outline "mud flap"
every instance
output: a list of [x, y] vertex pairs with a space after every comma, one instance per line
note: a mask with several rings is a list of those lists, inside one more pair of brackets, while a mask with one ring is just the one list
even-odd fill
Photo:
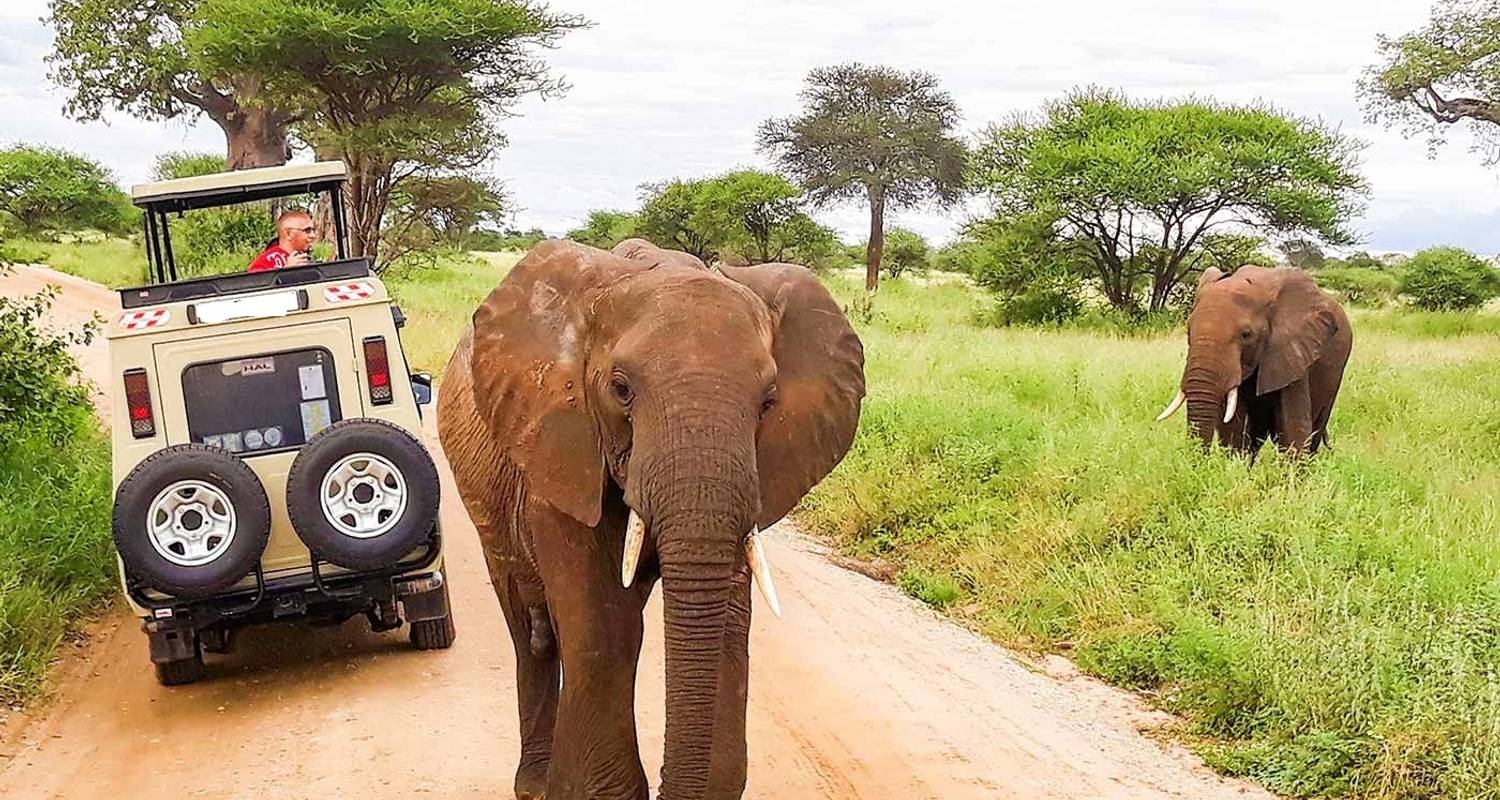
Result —
[[403, 583], [398, 586], [405, 618], [408, 623], [430, 620], [441, 619], [448, 616], [450, 612], [448, 592], [442, 573], [438, 572], [425, 577]]
[[197, 635], [190, 627], [180, 626], [163, 626], [154, 619], [145, 623], [143, 627], [148, 636], [150, 660], [155, 664], [162, 664], [198, 658], [198, 646]]

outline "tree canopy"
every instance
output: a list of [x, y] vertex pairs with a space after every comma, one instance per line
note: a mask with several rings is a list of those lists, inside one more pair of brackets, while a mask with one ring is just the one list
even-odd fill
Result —
[[1370, 120], [1394, 125], [1409, 134], [1426, 133], [1433, 149], [1444, 141], [1443, 129], [1466, 120], [1474, 121], [1479, 144], [1493, 161], [1500, 156], [1500, 53], [1500, 0], [1440, 0], [1434, 7], [1426, 27], [1398, 37], [1379, 36], [1378, 45], [1381, 61], [1367, 69], [1358, 86]]
[[645, 186], [643, 205], [636, 219], [634, 234], [695, 255], [707, 262], [729, 258], [754, 263], [796, 260], [813, 267], [838, 249], [837, 236], [802, 211], [802, 192], [780, 175], [753, 170], [740, 170], [700, 179], [678, 179]]
[[876, 290], [884, 245], [884, 215], [887, 208], [897, 209], [931, 201], [944, 206], [956, 203], [963, 195], [966, 148], [954, 134], [959, 118], [957, 105], [930, 73], [853, 63], [811, 70], [801, 93], [804, 109], [799, 115], [765, 121], [758, 130], [759, 145], [807, 191], [810, 202], [820, 205], [864, 198], [871, 209], [867, 254], [867, 290]]
[[609, 210], [595, 210], [588, 213], [584, 226], [568, 231], [565, 237], [574, 241], [603, 249], [610, 249], [623, 240], [636, 236], [639, 220], [635, 213]]
[[1205, 101], [1138, 103], [1112, 92], [1088, 89], [1047, 104], [1039, 116], [1023, 116], [985, 130], [974, 163], [974, 181], [988, 196], [997, 219], [1016, 219], [1039, 214], [1049, 220], [1048, 228], [1064, 240], [1084, 245], [1092, 278], [1112, 305], [1123, 310], [1166, 308], [1178, 286], [1205, 266], [1214, 234], [1227, 233], [1314, 237], [1336, 244], [1354, 239], [1346, 224], [1359, 209], [1367, 186], [1358, 171], [1358, 144], [1316, 123], [1292, 118], [1268, 108], [1227, 106]]
[[251, 69], [224, 69], [203, 61], [183, 36], [203, 21], [201, 0], [50, 0], [50, 20], [56, 33], [54, 51], [49, 58], [52, 81], [71, 90], [65, 107], [68, 114], [79, 119], [98, 119], [110, 108], [144, 119], [171, 119], [199, 110], [225, 131], [227, 167], [234, 169], [281, 164], [287, 159], [289, 127], [295, 116], [266, 100], [262, 83]]
[[553, 95], [564, 88], [537, 53], [586, 23], [579, 17], [551, 12], [541, 4], [513, 0], [201, 0], [198, 25], [185, 34], [188, 47], [218, 72], [255, 74], [272, 102], [299, 113], [298, 135], [324, 157], [339, 157], [348, 165], [352, 253], [378, 257], [380, 227], [396, 184], [411, 175], [463, 172], [486, 160], [504, 141], [492, 122], [526, 95]]
[[0, 222], [8, 215], [25, 232], [35, 234], [90, 228], [117, 233], [128, 230], [132, 217], [128, 201], [107, 169], [82, 156], [58, 149], [20, 145], [0, 151]]
[[402, 182], [394, 192], [391, 204], [391, 220], [383, 233], [393, 251], [387, 257], [393, 259], [414, 248], [438, 245], [453, 247], [464, 246], [481, 226], [500, 227], [508, 210], [508, 203], [500, 186], [495, 182], [464, 176], [446, 176], [436, 177], [418, 176]]

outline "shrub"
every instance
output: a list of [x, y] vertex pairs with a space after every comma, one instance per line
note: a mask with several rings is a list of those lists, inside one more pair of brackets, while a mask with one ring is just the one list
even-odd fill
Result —
[[22, 145], [0, 150], [0, 219], [10, 218], [24, 232], [35, 235], [49, 235], [59, 231], [71, 231], [91, 228], [112, 233], [124, 233], [132, 227], [134, 218], [124, 193], [116, 186], [109, 170], [84, 157], [62, 150]]
[[184, 278], [244, 271], [257, 254], [264, 249], [275, 233], [269, 208], [263, 204], [244, 204], [190, 212], [181, 218], [170, 221], [170, 233], [179, 277]]
[[1321, 287], [1339, 294], [1350, 304], [1363, 306], [1378, 306], [1387, 304], [1395, 299], [1401, 282], [1397, 275], [1389, 271], [1350, 266], [1346, 267], [1327, 267], [1315, 274], [1315, 279]]
[[79, 331], [57, 332], [42, 327], [57, 292], [50, 287], [41, 294], [14, 299], [0, 296], [0, 445], [22, 428], [59, 440], [74, 432], [77, 422], [77, 408], [89, 406], [87, 390], [75, 381], [77, 366], [68, 349], [71, 345], [88, 343], [96, 333], [97, 322]]
[[888, 275], [894, 279], [909, 271], [925, 271], [928, 267], [930, 248], [924, 237], [913, 231], [903, 228], [893, 228], [886, 231], [883, 255], [883, 259]]
[[1418, 252], [1406, 265], [1407, 270], [1400, 291], [1410, 297], [1413, 304], [1426, 310], [1459, 310], [1477, 308], [1500, 293], [1500, 273], [1472, 253], [1453, 247], [1439, 247]]

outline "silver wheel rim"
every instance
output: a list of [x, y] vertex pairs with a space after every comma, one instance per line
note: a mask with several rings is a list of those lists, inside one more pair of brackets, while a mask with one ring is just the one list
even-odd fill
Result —
[[400, 520], [408, 502], [407, 485], [403, 475], [387, 458], [371, 453], [356, 453], [341, 459], [325, 474], [320, 491], [321, 507], [326, 519], [342, 534], [357, 539], [375, 538], [389, 532]]
[[146, 530], [152, 546], [160, 556], [175, 565], [186, 567], [202, 566], [218, 559], [228, 550], [237, 530], [237, 519], [234, 507], [223, 490], [200, 480], [183, 480], [171, 484], [156, 496], [148, 509]]

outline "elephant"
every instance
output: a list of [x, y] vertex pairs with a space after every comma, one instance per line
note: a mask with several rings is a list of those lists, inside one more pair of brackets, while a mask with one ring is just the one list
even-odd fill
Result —
[[1188, 355], [1178, 394], [1156, 419], [1165, 420], [1186, 404], [1190, 432], [1208, 446], [1216, 439], [1227, 447], [1254, 454], [1268, 438], [1286, 452], [1313, 454], [1327, 442], [1330, 415], [1352, 347], [1352, 331], [1347, 315], [1334, 298], [1320, 289], [1307, 273], [1292, 267], [1268, 268], [1246, 265], [1226, 275], [1216, 268], [1207, 269], [1200, 278], [1195, 305], [1187, 321]]
[[514, 787], [518, 799], [649, 798], [634, 725], [634, 692], [646, 601], [659, 579], [664, 593], [666, 728], [659, 797], [680, 800], [741, 798], [747, 781], [746, 717], [752, 581], [778, 617], [780, 609], [759, 532], [778, 520], [839, 463], [853, 441], [865, 391], [863, 346], [838, 305], [809, 269], [786, 263], [711, 271], [678, 258], [627, 258], [572, 242], [546, 241], [533, 248], [483, 301], [451, 357], [438, 396], [438, 428], [463, 502], [475, 525], [516, 652], [521, 749]]

